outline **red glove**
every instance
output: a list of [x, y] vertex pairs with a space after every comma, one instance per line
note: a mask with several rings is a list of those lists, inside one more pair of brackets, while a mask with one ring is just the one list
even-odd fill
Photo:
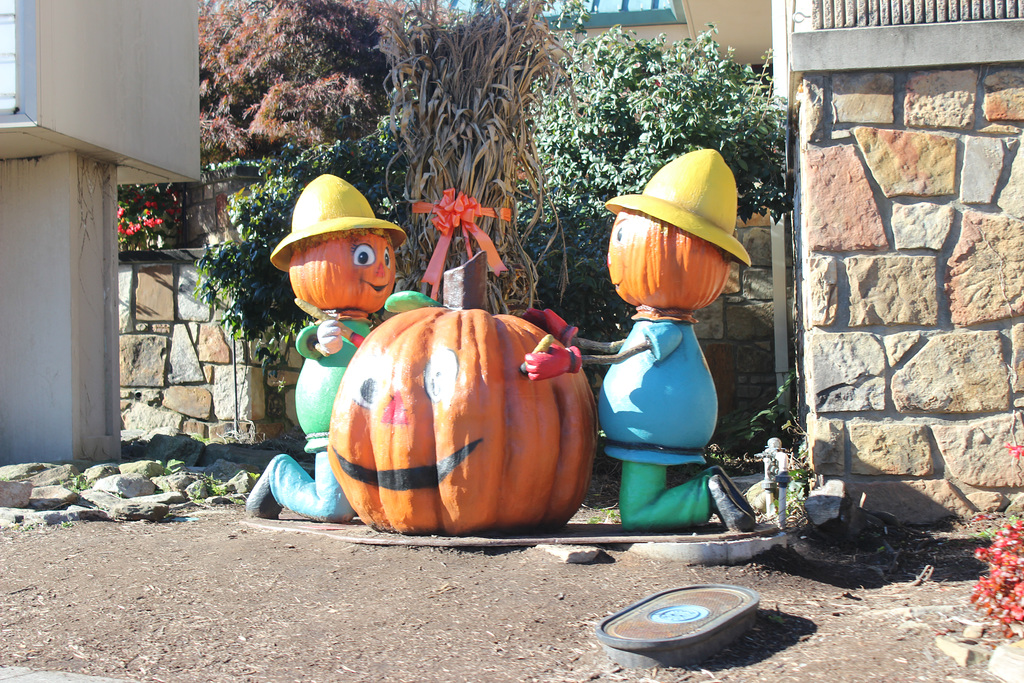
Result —
[[541, 310], [532, 308], [523, 313], [523, 319], [551, 334], [565, 346], [569, 346], [573, 337], [578, 333], [578, 327], [569, 325], [556, 313], [550, 309]]
[[547, 352], [525, 354], [525, 360], [524, 367], [530, 380], [540, 380], [554, 378], [567, 372], [572, 373], [578, 373], [582, 365], [581, 353], [576, 346], [565, 348], [557, 346], [551, 346]]

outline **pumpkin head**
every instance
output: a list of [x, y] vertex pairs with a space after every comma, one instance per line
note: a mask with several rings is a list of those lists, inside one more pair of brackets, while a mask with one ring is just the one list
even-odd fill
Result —
[[721, 248], [691, 233], [637, 211], [621, 209], [613, 225], [608, 251], [608, 265], [611, 280], [619, 296], [632, 305], [664, 310], [678, 309], [694, 311], [713, 303], [723, 289], [729, 274], [730, 264]]
[[587, 490], [596, 442], [596, 410], [593, 396], [583, 373], [566, 375], [543, 382], [532, 382], [519, 372], [521, 360], [545, 334], [523, 319], [471, 309], [424, 308], [401, 313], [379, 326], [363, 343], [344, 376], [334, 406], [329, 439], [329, 460], [346, 496], [363, 521], [377, 529], [413, 534], [463, 535], [483, 531], [504, 531], [560, 527], [576, 512]]
[[381, 309], [394, 288], [396, 269], [391, 241], [381, 230], [350, 230], [310, 238], [298, 244], [292, 249], [288, 272], [293, 291], [296, 296], [324, 310], [337, 311], [340, 315], [363, 318]]

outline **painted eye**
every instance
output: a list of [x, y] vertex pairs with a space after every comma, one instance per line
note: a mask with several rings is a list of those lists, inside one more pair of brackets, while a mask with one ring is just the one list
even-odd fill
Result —
[[446, 348], [435, 350], [428, 361], [424, 373], [424, 388], [431, 402], [446, 404], [454, 394], [459, 367], [458, 358], [454, 351]]
[[390, 267], [391, 263], [391, 258], [390, 249], [386, 249], [384, 253], [384, 263], [385, 267]]
[[379, 370], [381, 365], [378, 361], [380, 357], [371, 357], [362, 362], [350, 365], [346, 371], [343, 384], [345, 392], [349, 400], [369, 410], [380, 397], [386, 384], [384, 376]]
[[617, 227], [616, 236], [616, 241], [621, 242], [623, 239], [624, 232], [622, 227], [621, 225]]
[[374, 250], [370, 245], [364, 244], [359, 244], [353, 251], [353, 264], [360, 266], [365, 266], [372, 265], [376, 259], [376, 254]]

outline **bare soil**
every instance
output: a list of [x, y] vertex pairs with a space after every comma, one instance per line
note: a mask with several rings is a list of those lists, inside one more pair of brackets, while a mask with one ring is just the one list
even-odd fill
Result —
[[[241, 505], [184, 511], [193, 521], [111, 523], [91, 522], [41, 529], [0, 531], [0, 664], [145, 681], [302, 681], [474, 681], [830, 681], [998, 681], [981, 666], [962, 668], [935, 647], [936, 634], [961, 635], [967, 623], [981, 620], [967, 599], [984, 566], [972, 557], [982, 530], [996, 527], [998, 519], [925, 530], [900, 528], [872, 531], [855, 542], [835, 542], [806, 528], [794, 530], [792, 546], [742, 566], [698, 567], [647, 559], [614, 547], [593, 565], [564, 565], [539, 549], [443, 549], [357, 545], [318, 535], [267, 531], [247, 526]], [[600, 619], [646, 596], [669, 588], [702, 583], [734, 584], [756, 590], [762, 596], [756, 625], [732, 645], [694, 668], [626, 670], [610, 662], [593, 634]], [[989, 647], [1002, 641], [997, 629], [989, 628], [981, 643]]]

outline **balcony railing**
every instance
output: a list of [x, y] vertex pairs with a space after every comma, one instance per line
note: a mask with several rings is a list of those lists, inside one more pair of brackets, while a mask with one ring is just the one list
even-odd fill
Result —
[[995, 20], [1024, 18], [1024, 0], [812, 0], [812, 24], [814, 29], [828, 29], [944, 23], [983, 20]]

